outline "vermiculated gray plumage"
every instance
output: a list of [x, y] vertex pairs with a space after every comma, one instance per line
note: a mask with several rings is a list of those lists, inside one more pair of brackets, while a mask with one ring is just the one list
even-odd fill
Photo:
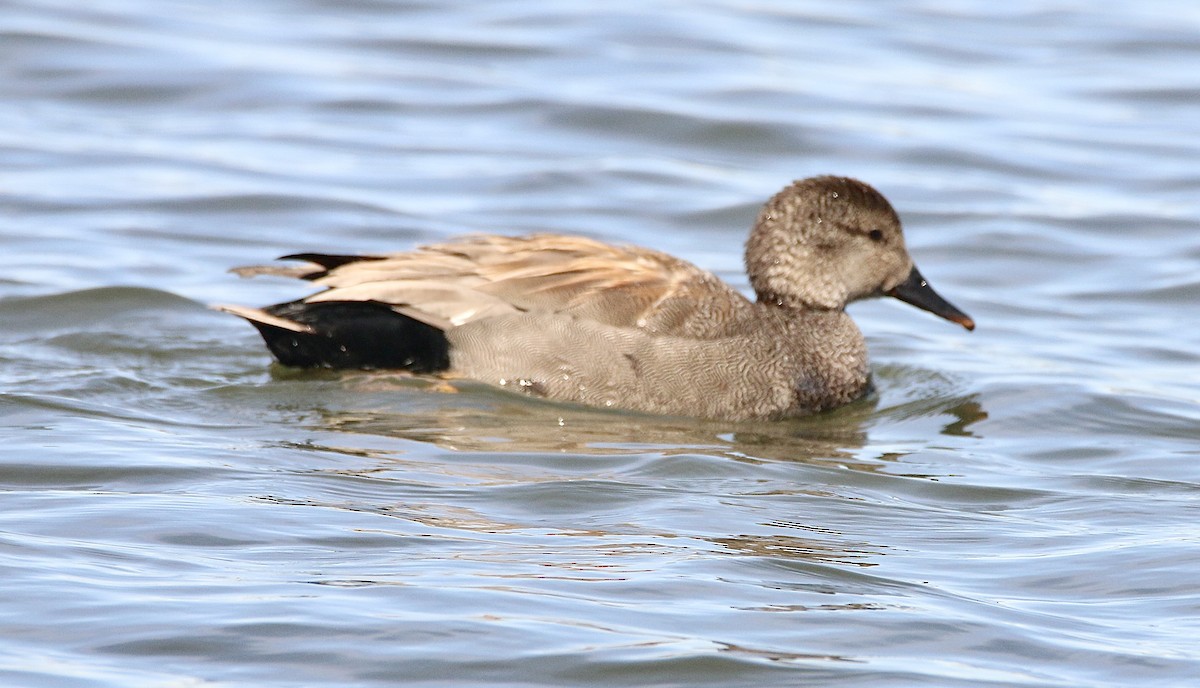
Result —
[[840, 406], [862, 396], [869, 384], [867, 349], [860, 331], [843, 309], [854, 300], [889, 294], [973, 329], [973, 321], [930, 290], [906, 252], [898, 216], [883, 196], [863, 182], [841, 177], [817, 177], [795, 182], [767, 201], [745, 247], [747, 270], [758, 299], [753, 303], [707, 271], [658, 251], [551, 234], [520, 237], [474, 236], [391, 255], [363, 256], [304, 254], [288, 257], [308, 261], [305, 266], [263, 266], [237, 269], [242, 275], [273, 274], [305, 278], [326, 289], [299, 301], [258, 309], [235, 306], [219, 307], [254, 323], [277, 358], [288, 365], [369, 368], [403, 368], [489, 382], [524, 393], [558, 400], [656, 413], [737, 420], [805, 415]]

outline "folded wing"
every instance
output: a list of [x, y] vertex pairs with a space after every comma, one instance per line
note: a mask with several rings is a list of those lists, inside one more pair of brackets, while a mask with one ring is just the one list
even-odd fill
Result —
[[[616, 327], [635, 327], [659, 333], [705, 336], [687, 314], [695, 312], [694, 303], [709, 300], [736, 311], [750, 302], [711, 274], [691, 264], [648, 249], [616, 246], [585, 238], [544, 234], [521, 237], [475, 236], [384, 256], [350, 256], [330, 254], [299, 254], [285, 258], [305, 260], [304, 266], [263, 266], [237, 269], [241, 275], [271, 274], [302, 278], [327, 288], [296, 303], [371, 302], [389, 306], [399, 313], [442, 330], [491, 317], [542, 312], [567, 314]], [[690, 310], [675, 307], [683, 303], [693, 304]], [[276, 311], [274, 317], [287, 317]]]

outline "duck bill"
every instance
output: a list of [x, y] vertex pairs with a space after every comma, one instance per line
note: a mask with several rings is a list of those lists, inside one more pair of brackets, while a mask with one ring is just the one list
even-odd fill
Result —
[[906, 280], [886, 293], [888, 295], [961, 325], [968, 330], [973, 330], [975, 326], [973, 319], [961, 311], [937, 294], [914, 266]]

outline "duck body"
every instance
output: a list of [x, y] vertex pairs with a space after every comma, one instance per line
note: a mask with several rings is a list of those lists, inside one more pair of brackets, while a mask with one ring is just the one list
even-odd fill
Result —
[[883, 197], [862, 182], [840, 177], [816, 177], [790, 185], [763, 207], [746, 249], [746, 262], [758, 300], [752, 301], [696, 265], [650, 249], [612, 245], [585, 238], [548, 234], [520, 237], [474, 236], [385, 256], [302, 254], [285, 257], [305, 262], [299, 266], [261, 266], [237, 269], [243, 275], [273, 274], [304, 278], [326, 289], [303, 299], [264, 308], [218, 307], [251, 321], [281, 364], [303, 367], [402, 369], [477, 380], [548, 399], [661, 414], [740, 420], [800, 416], [837, 407], [863, 396], [870, 383], [867, 350], [862, 334], [843, 309], [848, 301], [889, 293], [972, 328], [972, 321], [929, 289], [905, 252], [897, 216]]
[[[702, 334], [656, 331], [638, 327], [617, 327], [568, 315], [529, 315], [491, 319], [450, 331], [447, 337], [451, 345], [450, 369], [469, 378], [492, 381], [534, 395], [604, 407], [628, 408], [653, 413], [739, 420], [804, 415], [847, 403], [862, 395], [869, 381], [865, 343], [857, 327], [845, 313], [794, 313], [761, 304], [748, 304], [748, 309], [722, 327]], [[498, 338], [513, 345], [500, 348], [485, 345]], [[587, 351], [586, 355], [562, 356], [561, 351]], [[820, 347], [814, 333], [823, 333]]]

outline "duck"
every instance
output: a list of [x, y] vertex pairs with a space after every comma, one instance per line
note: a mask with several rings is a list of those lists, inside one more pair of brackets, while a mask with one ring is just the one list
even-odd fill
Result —
[[695, 264], [656, 250], [561, 234], [471, 235], [402, 252], [381, 254], [297, 253], [279, 259], [299, 262], [234, 268], [240, 276], [274, 275], [303, 279], [323, 289], [303, 298], [260, 308], [223, 304], [215, 308], [243, 318], [256, 328], [277, 362], [289, 367], [410, 371], [414, 374], [480, 381], [532, 397], [626, 411], [730, 421], [772, 420], [811, 415], [846, 405], [866, 395], [872, 385], [865, 337], [845, 309], [850, 302], [890, 296], [973, 331], [975, 322], [932, 289], [907, 252], [899, 216], [885, 197], [870, 185], [849, 177], [825, 175], [795, 181], [770, 198], [760, 211], [745, 245], [744, 260], [754, 300]]

